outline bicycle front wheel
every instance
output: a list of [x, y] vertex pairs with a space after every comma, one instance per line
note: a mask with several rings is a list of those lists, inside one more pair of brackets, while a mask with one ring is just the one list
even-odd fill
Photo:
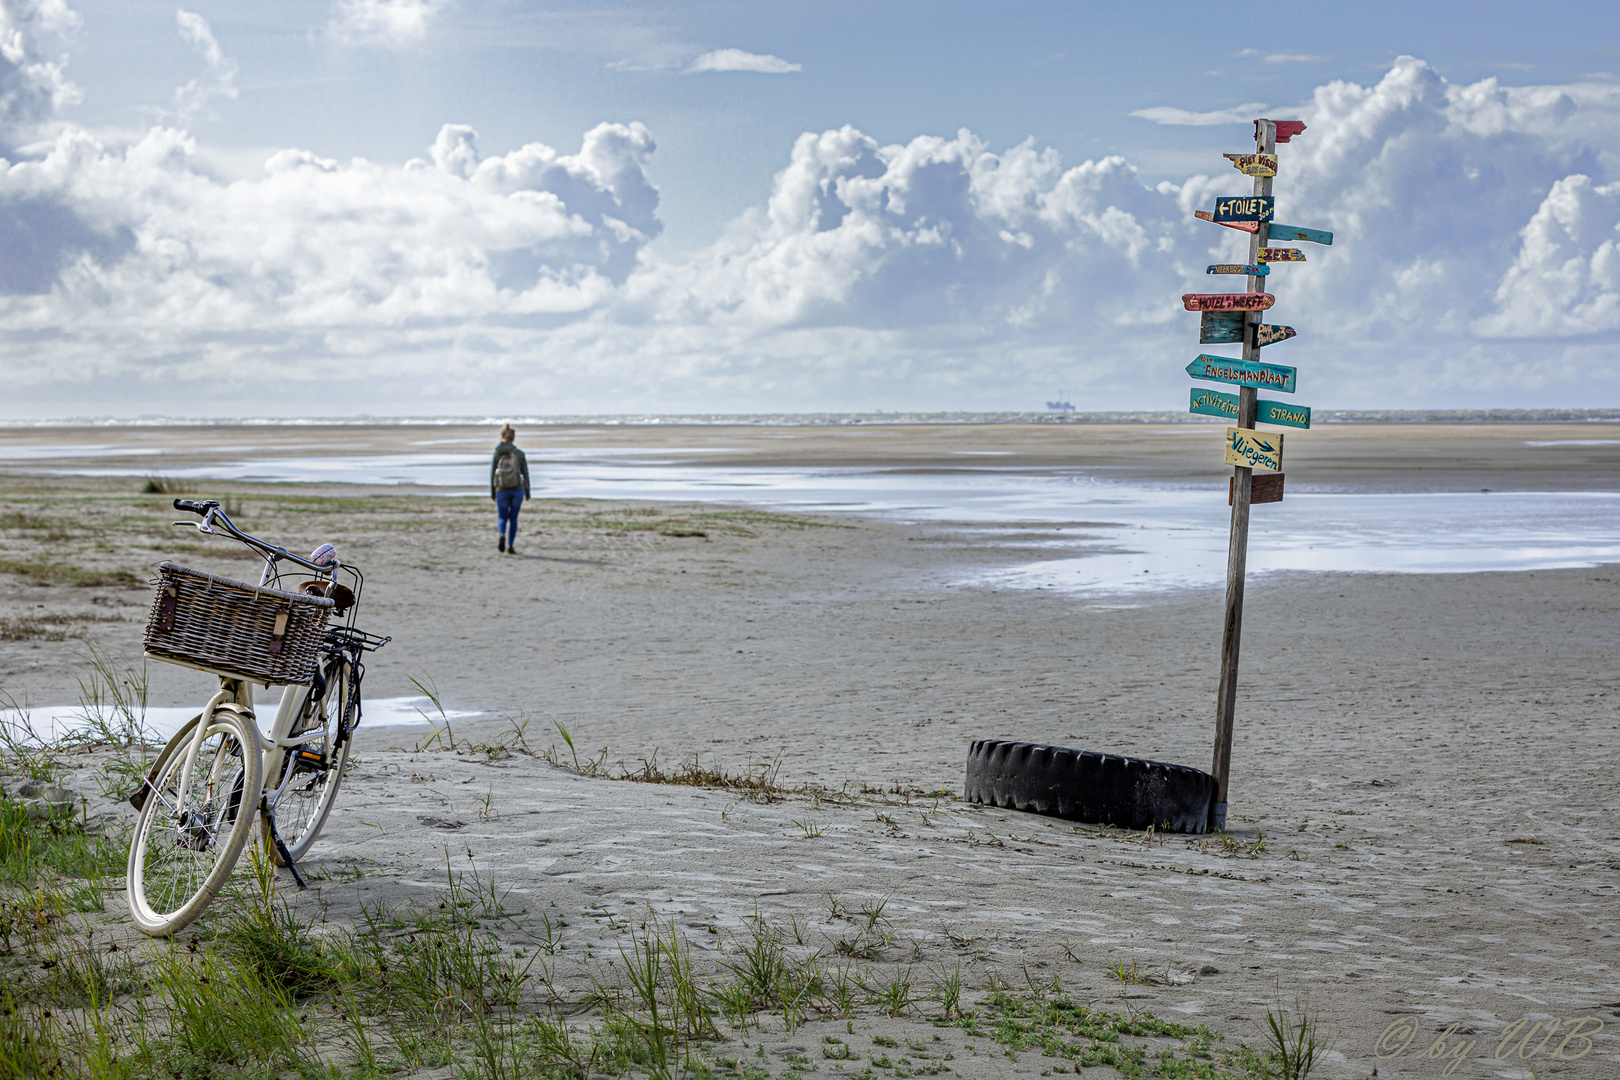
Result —
[[169, 936], [195, 921], [223, 886], [250, 836], [261, 782], [260, 752], [254, 722], [233, 709], [219, 708], [208, 719], [183, 798], [180, 793], [181, 776], [189, 747], [181, 745], [161, 764], [149, 790], [131, 840], [126, 879], [128, 904], [137, 927], [150, 936]]
[[[337, 798], [350, 749], [350, 732], [346, 730], [357, 710], [352, 665], [345, 660], [338, 672], [327, 680], [323, 696], [308, 698], [291, 732], [293, 736], [322, 734], [283, 754], [279, 777], [268, 789], [275, 795], [275, 828], [293, 861], [300, 861], [317, 839]], [[268, 811], [264, 823], [267, 850], [273, 851], [278, 866], [286, 863], [270, 841]]]

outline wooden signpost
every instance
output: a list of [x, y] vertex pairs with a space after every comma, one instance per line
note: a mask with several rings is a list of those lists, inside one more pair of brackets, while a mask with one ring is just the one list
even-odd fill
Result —
[[1230, 294], [1183, 294], [1182, 300], [1187, 311], [1261, 311], [1269, 309], [1275, 303], [1275, 297], [1262, 291]]
[[1252, 177], [1264, 177], [1275, 176], [1278, 162], [1275, 155], [1265, 154], [1223, 154], [1239, 172]]
[[1268, 276], [1270, 271], [1268, 266], [1233, 263], [1210, 264], [1206, 269], [1206, 274], [1215, 275]]
[[1296, 368], [1255, 361], [1200, 354], [1185, 370], [1194, 378], [1276, 390], [1287, 393], [1294, 392]]
[[[1257, 387], [1266, 386], [1293, 392], [1296, 369], [1259, 361], [1260, 348], [1296, 336], [1293, 327], [1262, 324], [1259, 313], [1270, 308], [1275, 298], [1263, 291], [1267, 275], [1253, 272], [1274, 264], [1306, 261], [1297, 248], [1268, 246], [1274, 241], [1332, 244], [1332, 232], [1274, 224], [1273, 180], [1280, 168], [1275, 148], [1306, 130], [1303, 121], [1255, 121], [1255, 153], [1225, 155], [1241, 173], [1255, 177], [1252, 197], [1218, 199], [1215, 212], [1195, 211], [1195, 217], [1249, 233], [1248, 292], [1223, 296], [1188, 294], [1181, 297], [1187, 311], [1201, 311], [1200, 343], [1242, 343], [1241, 359], [1201, 356], [1187, 370], [1193, 377], [1238, 384], [1236, 395], [1197, 387], [1192, 390], [1190, 412], [1227, 417], [1235, 423], [1226, 431], [1225, 461], [1234, 467], [1229, 484], [1231, 524], [1213, 763], [1215, 790], [1208, 818], [1209, 829], [1225, 829], [1245, 581], [1250, 505], [1283, 499], [1282, 435], [1256, 430], [1256, 423], [1309, 428], [1310, 408], [1257, 398]], [[1224, 272], [1230, 268], [1218, 263], [1209, 273]]]

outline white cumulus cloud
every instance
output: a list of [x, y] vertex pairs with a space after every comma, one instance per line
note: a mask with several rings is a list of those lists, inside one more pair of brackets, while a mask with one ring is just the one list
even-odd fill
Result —
[[1503, 337], [1572, 337], [1620, 330], [1620, 182], [1597, 186], [1587, 175], [1575, 174], [1557, 181], [1522, 233], [1519, 252], [1495, 294], [1495, 311], [1479, 320], [1475, 328], [1484, 335]]
[[192, 79], [175, 91], [172, 116], [183, 124], [208, 113], [216, 99], [234, 100], [238, 93], [235, 83], [237, 64], [225, 55], [205, 19], [200, 14], [180, 9], [176, 12], [179, 35], [203, 58], [206, 74], [202, 77]]
[[[278, 378], [319, 378], [332, 357], [352, 353], [365, 336], [376, 334], [389, 350], [407, 350], [424, 328], [485, 318], [521, 322], [575, 315], [604, 301], [635, 267], [638, 250], [658, 231], [657, 194], [644, 174], [654, 143], [640, 124], [602, 124], [586, 133], [578, 153], [564, 154], [537, 142], [500, 156], [482, 157], [471, 128], [448, 126], [433, 146], [432, 158], [389, 167], [358, 159], [341, 163], [291, 149], [270, 157], [262, 178], [223, 182], [199, 165], [191, 136], [160, 127], [128, 146], [110, 146], [77, 129], [64, 130], [38, 159], [0, 163], [0, 238], [14, 256], [0, 271], [0, 325], [50, 338], [57, 360], [52, 370], [31, 363], [6, 373], [20, 382], [111, 376], [201, 378], [210, 370], [233, 381], [273, 369]], [[397, 356], [382, 364], [373, 353], [366, 374], [405, 374]], [[426, 354], [424, 371], [438, 371], [442, 358]], [[328, 360], [287, 363], [299, 353]]]
[[774, 55], [751, 53], [737, 48], [724, 48], [704, 53], [696, 58], [685, 71], [689, 74], [708, 72], [749, 72], [771, 74], [781, 74], [802, 71], [802, 64], [787, 61]]
[[329, 28], [331, 35], [344, 43], [395, 48], [418, 44], [425, 39], [433, 20], [446, 5], [448, 0], [336, 0]]
[[1226, 109], [1203, 112], [1192, 111], [1168, 106], [1157, 106], [1133, 111], [1130, 115], [1149, 120], [1157, 124], [1172, 126], [1211, 126], [1249, 122], [1265, 113], [1267, 106], [1262, 103], [1248, 103]]
[[12, 130], [49, 119], [62, 107], [80, 100], [80, 92], [65, 74], [66, 59], [58, 53], [62, 38], [81, 23], [78, 15], [62, 0], [5, 0], [0, 5], [0, 130]]

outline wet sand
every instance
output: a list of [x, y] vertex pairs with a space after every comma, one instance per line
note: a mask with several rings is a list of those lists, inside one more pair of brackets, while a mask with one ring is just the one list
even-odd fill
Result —
[[[367, 673], [367, 694], [398, 697], [431, 680], [446, 704], [495, 714], [452, 730], [459, 752], [422, 746], [427, 728], [363, 729], [358, 764], [311, 864], [317, 872], [370, 869], [357, 883], [322, 882], [316, 899], [337, 917], [379, 897], [415, 897], [468, 859], [534, 905], [569, 911], [577, 941], [612, 955], [610, 922], [652, 906], [723, 960], [754, 913], [805, 927], [805, 947], [833, 951], [850, 927], [831, 913], [884, 899], [894, 938], [874, 965], [925, 974], [959, 963], [970, 990], [1057, 982], [1084, 1000], [1200, 1022], [1253, 1044], [1264, 1005], [1305, 993], [1339, 1039], [1320, 1076], [1440, 1077], [1447, 1062], [1418, 1056], [1438, 1038], [1471, 1044], [1454, 1076], [1522, 1075], [1491, 1056], [1505, 1026], [1522, 1017], [1603, 1017], [1595, 1051], [1576, 1061], [1535, 1061], [1540, 1076], [1605, 1077], [1620, 1073], [1620, 962], [1616, 672], [1620, 568], [1469, 575], [1278, 574], [1250, 584], [1233, 767], [1229, 839], [1123, 834], [958, 801], [969, 740], [1017, 738], [1209, 766], [1221, 600], [1218, 589], [1116, 601], [952, 584], [1007, 556], [947, 523], [925, 526], [648, 504], [530, 505], [517, 557], [494, 552], [486, 501], [228, 485], [253, 530], [294, 541], [329, 539], [369, 572], [364, 625], [396, 636]], [[1290, 480], [1383, 490], [1620, 489], [1620, 454], [1613, 425], [1329, 427], [1290, 438]], [[963, 450], [1014, 449], [1032, 459], [1117, 465], [1155, 478], [1222, 477], [1197, 440], [1219, 441], [1215, 429], [1017, 427], [945, 429], [606, 429], [524, 433], [537, 462], [551, 438], [595, 445], [726, 445], [726, 463], [908, 463], [931, 469]], [[81, 553], [84, 564], [140, 570], [173, 548], [160, 499], [133, 497], [131, 482], [28, 477], [37, 461], [3, 469], [4, 508], [37, 523], [5, 532], [9, 560]], [[555, 724], [568, 726], [583, 759], [606, 747], [608, 772], [689, 760], [735, 772], [774, 760], [781, 785], [825, 788], [763, 804], [720, 791], [585, 778], [520, 752], [491, 760], [471, 747], [509, 738], [515, 722], [533, 751], [562, 746]], [[85, 612], [78, 628], [114, 657], [137, 657], [146, 589], [37, 583], [0, 573], [0, 616]], [[38, 702], [74, 700], [77, 640], [0, 641], [0, 686]], [[483, 433], [366, 429], [197, 431], [198, 454], [235, 440], [372, 449]], [[959, 1075], [1038, 1075], [1050, 1061], [975, 1059], [952, 1031]], [[153, 664], [153, 702], [205, 697], [206, 676]], [[103, 428], [92, 432], [5, 431], [0, 444], [115, 442], [147, 433]], [[1374, 1045], [1392, 1022], [1418, 1028], [1404, 1054], [1378, 1058]], [[181, 554], [208, 570], [249, 571], [201, 547]], [[866, 1020], [861, 1029], [928, 1032], [925, 1021]], [[1163, 974], [1158, 982], [1120, 983], [1112, 964]], [[764, 1040], [779, 1055], [807, 1038], [775, 1031]], [[1032, 554], [1049, 526], [1028, 528]]]

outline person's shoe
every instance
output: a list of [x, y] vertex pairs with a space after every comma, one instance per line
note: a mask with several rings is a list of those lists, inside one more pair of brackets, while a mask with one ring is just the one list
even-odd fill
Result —
[[504, 535], [503, 535], [498, 538], [497, 550], [500, 552], [506, 552], [506, 543]]
[[507, 552], [509, 554], [516, 554], [515, 543], [514, 546], [508, 547]]

